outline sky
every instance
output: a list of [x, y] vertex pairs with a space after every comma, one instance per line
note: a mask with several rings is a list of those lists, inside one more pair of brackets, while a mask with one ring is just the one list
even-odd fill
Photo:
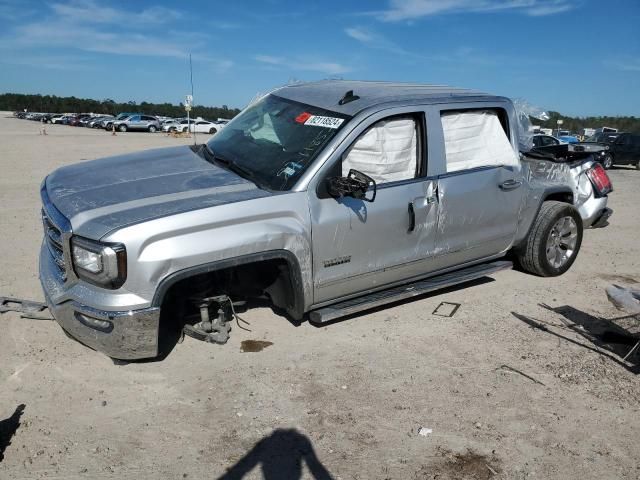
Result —
[[526, 100], [533, 105], [574, 116], [605, 115], [640, 115], [640, 0], [382, 0], [376, 1], [322, 0], [190, 1], [0, 0], [0, 93], [37, 93], [121, 101], [180, 102], [189, 91], [189, 53], [193, 62], [194, 104], [243, 108], [255, 96], [292, 81], [309, 81], [328, 78], [400, 81], [453, 85]]

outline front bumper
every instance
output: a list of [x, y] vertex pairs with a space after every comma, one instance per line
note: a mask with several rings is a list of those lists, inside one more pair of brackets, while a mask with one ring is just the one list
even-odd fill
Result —
[[158, 345], [160, 308], [149, 308], [125, 311], [106, 311], [93, 308], [65, 296], [64, 282], [49, 250], [44, 242], [40, 253], [39, 272], [40, 280], [50, 312], [63, 329], [72, 337], [89, 347], [117, 359], [130, 360], [156, 357], [158, 353]]

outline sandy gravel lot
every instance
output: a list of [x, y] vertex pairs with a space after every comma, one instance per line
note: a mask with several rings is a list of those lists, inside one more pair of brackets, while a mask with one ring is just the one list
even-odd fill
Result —
[[[608, 203], [615, 211], [608, 228], [587, 231], [577, 263], [563, 278], [542, 279], [513, 270], [494, 275], [494, 279], [371, 312], [328, 327], [295, 326], [265, 308], [251, 310], [245, 316], [251, 323], [251, 333], [236, 328], [225, 346], [211, 346], [188, 338], [161, 361], [115, 365], [106, 357], [67, 338], [56, 323], [21, 319], [14, 312], [0, 316], [0, 420], [4, 434], [0, 443], [0, 479], [56, 478], [215, 479], [231, 469], [225, 478], [309, 479], [640, 479], [640, 380], [638, 364], [621, 362], [629, 346], [591, 340], [609, 324], [638, 334], [640, 327], [608, 303], [603, 289], [611, 283], [640, 283], [640, 171], [620, 168], [609, 172], [616, 188]], [[41, 239], [39, 185], [45, 174], [62, 165], [109, 155], [188, 142], [158, 134], [130, 133], [113, 136], [102, 131], [49, 125], [47, 137], [38, 134], [39, 124], [0, 115], [0, 295], [42, 300], [37, 274], [37, 256]], [[435, 317], [431, 313], [442, 300], [462, 303], [454, 318]], [[240, 344], [247, 339], [273, 341], [273, 345], [257, 353], [241, 353]], [[15, 431], [18, 406], [24, 411]], [[424, 436], [417, 434], [420, 427], [433, 430]]]

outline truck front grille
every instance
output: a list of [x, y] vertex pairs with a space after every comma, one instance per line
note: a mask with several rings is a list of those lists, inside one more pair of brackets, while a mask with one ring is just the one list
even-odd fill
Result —
[[42, 219], [44, 228], [45, 240], [49, 251], [52, 256], [55, 263], [59, 270], [64, 281], [66, 281], [67, 275], [67, 271], [64, 252], [63, 236], [60, 228], [55, 225], [43, 209], [42, 214]]

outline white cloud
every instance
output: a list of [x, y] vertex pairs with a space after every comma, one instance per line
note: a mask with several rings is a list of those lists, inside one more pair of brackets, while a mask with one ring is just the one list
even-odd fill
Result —
[[361, 28], [357, 27], [351, 27], [346, 29], [345, 28], [345, 33], [349, 36], [363, 43], [368, 44], [375, 42], [376, 40], [375, 36]]
[[418, 56], [411, 53], [404, 49], [380, 34], [362, 27], [349, 27], [344, 30], [348, 36], [365, 45], [371, 48], [387, 51], [391, 53], [410, 56]]
[[[161, 7], [152, 7], [141, 11], [131, 12], [101, 6], [92, 0], [73, 0], [67, 3], [56, 3], [51, 5], [52, 14], [48, 19], [19, 25], [0, 38], [1, 49], [32, 52], [39, 48], [56, 48], [66, 51], [80, 51], [130, 56], [178, 58], [185, 60], [192, 51], [194, 59], [219, 72], [227, 71], [233, 64], [231, 60], [213, 57], [206, 53], [211, 43], [211, 38], [201, 33], [182, 32], [168, 29], [166, 25], [161, 34], [156, 34], [158, 23], [174, 21], [181, 16], [179, 12]], [[56, 63], [48, 62], [53, 69]], [[134, 23], [137, 28], [130, 28]]]
[[626, 56], [615, 59], [605, 61], [604, 63], [607, 67], [622, 71], [631, 72], [640, 72], [640, 58], [631, 56]]
[[290, 70], [309, 71], [314, 71], [329, 75], [336, 75], [345, 73], [350, 71], [352, 69], [337, 62], [317, 61], [313, 61], [298, 58], [294, 59], [285, 57], [280, 57], [268, 55], [257, 55], [253, 57], [258, 62], [272, 66], [285, 68]]
[[520, 12], [532, 16], [539, 16], [556, 14], [575, 8], [578, 0], [390, 0], [389, 9], [373, 13], [381, 20], [390, 22], [411, 20], [441, 14], [467, 12], [490, 12], [510, 10]]
[[138, 12], [119, 10], [115, 8], [104, 6], [93, 0], [73, 0], [67, 3], [55, 3], [51, 4], [51, 8], [56, 15], [61, 19], [76, 23], [130, 24], [138, 25], [143, 24], [155, 24], [164, 23], [181, 18], [182, 14], [176, 10], [158, 6], [151, 7]]

